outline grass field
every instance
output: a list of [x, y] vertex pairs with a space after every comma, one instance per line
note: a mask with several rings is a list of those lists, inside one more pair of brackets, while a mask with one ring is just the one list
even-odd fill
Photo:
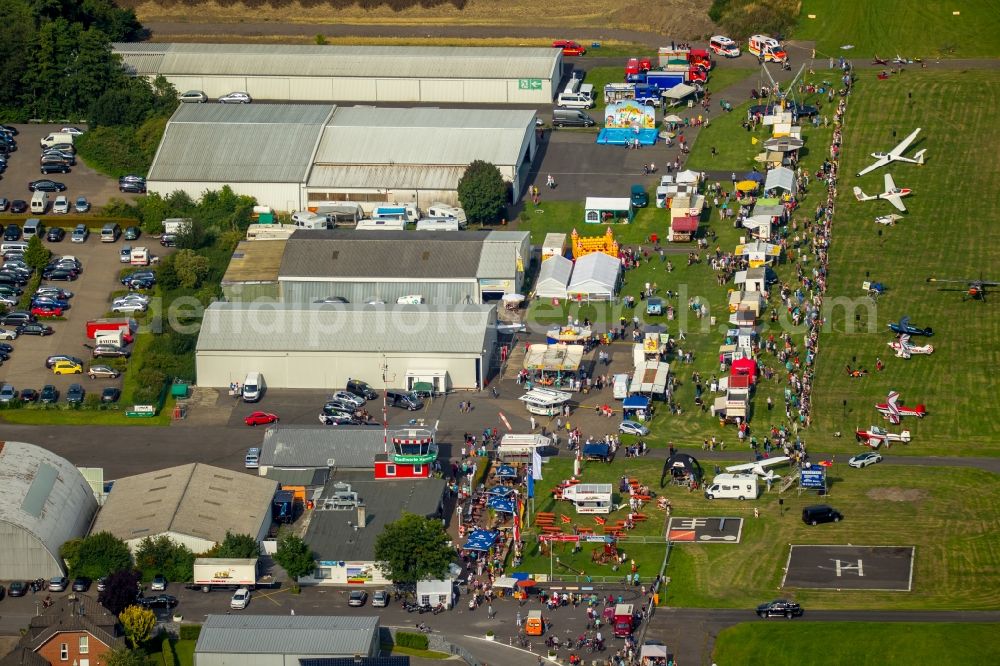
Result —
[[[815, 494], [784, 493], [784, 515], [780, 517], [776, 494], [765, 494], [756, 504], [718, 500], [710, 508], [703, 498], [673, 491], [674, 515], [718, 515], [746, 517], [741, 545], [735, 546], [688, 544], [673, 548], [666, 574], [672, 579], [664, 602], [670, 606], [707, 607], [752, 607], [768, 598], [792, 597], [808, 608], [879, 608], [1000, 609], [1000, 581], [995, 563], [1000, 544], [996, 507], [1000, 497], [995, 475], [977, 469], [873, 466], [859, 471], [837, 463], [829, 474], [831, 493], [828, 501], [845, 515], [844, 522], [814, 527], [804, 525], [800, 519], [801, 507], [817, 502]], [[778, 590], [791, 544], [849, 544], [861, 545], [916, 545], [913, 592]], [[761, 507], [761, 519], [752, 518], [753, 504]]]
[[995, 624], [933, 623], [895, 623], [795, 622], [745, 623], [723, 630], [716, 639], [713, 661], [722, 664], [767, 664], [771, 666], [790, 666], [816, 662], [819, 654], [833, 656], [826, 650], [835, 649], [836, 662], [824, 659], [826, 663], [851, 664], [855, 666], [883, 666], [891, 664], [918, 664], [928, 662], [944, 664], [969, 664], [980, 663], [984, 655], [1000, 653], [1000, 628]]
[[[1000, 125], [996, 122], [995, 101], [1000, 92], [1000, 77], [992, 72], [969, 71], [957, 78], [913, 71], [887, 81], [876, 81], [873, 74], [863, 73], [850, 106], [830, 268], [829, 298], [856, 298], [861, 292], [861, 283], [868, 278], [884, 282], [890, 290], [878, 303], [874, 332], [843, 333], [852, 316], [839, 309], [831, 315], [831, 332], [822, 337], [815, 388], [813, 442], [827, 449], [853, 449], [852, 441], [833, 439], [832, 433], [880, 422], [871, 405], [895, 389], [908, 404], [924, 403], [931, 414], [923, 420], [908, 419], [902, 424], [914, 433], [911, 444], [892, 448], [892, 454], [971, 455], [1000, 455], [1000, 421], [996, 416], [995, 373], [1000, 364], [1000, 305], [994, 297], [985, 303], [963, 299], [962, 292], [936, 290], [924, 282], [927, 276], [1000, 280], [1000, 214], [991, 198], [1000, 174]], [[909, 314], [917, 325], [934, 327], [935, 354], [904, 360], [894, 358], [885, 344], [892, 338], [885, 324]], [[851, 175], [870, 162], [868, 153], [892, 147], [894, 130], [899, 138], [918, 126], [924, 129], [912, 150], [928, 148], [926, 166], [902, 164], [857, 178]], [[893, 228], [881, 228], [872, 219], [893, 209], [883, 202], [856, 202], [849, 190], [858, 183], [868, 192], [879, 191], [885, 173], [893, 174], [897, 186], [913, 188], [915, 194], [906, 200], [909, 214]], [[864, 379], [849, 379], [843, 369], [848, 364], [873, 368], [877, 355], [887, 363], [887, 370]]]
[[[1000, 56], [1000, 3], [996, 0], [954, 0], [946, 3], [917, 0], [897, 0], [878, 2], [846, 2], [835, 0], [803, 0], [799, 24], [792, 37], [799, 40], [816, 40], [817, 58], [842, 55], [853, 58], [868, 58], [875, 54], [884, 57], [899, 55], [911, 58], [957, 57], [964, 58]], [[854, 48], [846, 51], [839, 47], [853, 43]], [[816, 19], [807, 18], [811, 13]]]

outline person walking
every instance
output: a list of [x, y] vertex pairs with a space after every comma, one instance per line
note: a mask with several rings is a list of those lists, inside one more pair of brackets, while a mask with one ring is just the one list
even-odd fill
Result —
[[536, 420], [534, 416], [530, 416], [530, 421], [531, 431], [535, 430], [536, 426]]
[[516, 615], [516, 625], [518, 629], [520, 629], [522, 625], [522, 617], [520, 611], [518, 611]]

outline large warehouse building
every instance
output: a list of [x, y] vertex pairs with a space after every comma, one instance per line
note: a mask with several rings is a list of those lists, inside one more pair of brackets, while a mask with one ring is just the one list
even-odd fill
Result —
[[0, 443], [0, 552], [0, 580], [33, 580], [39, 577], [49, 578], [66, 574], [58, 551], [66, 541], [85, 536], [97, 509], [97, 502], [92, 489], [79, 470], [66, 460], [40, 447], [27, 443], [6, 441]]
[[435, 202], [457, 203], [457, 185], [468, 164], [478, 159], [494, 164], [512, 187], [513, 200], [519, 198], [537, 152], [534, 110], [343, 107], [321, 105], [253, 103], [249, 105], [181, 104], [170, 119], [146, 180], [149, 191], [165, 195], [180, 189], [196, 199], [208, 190], [217, 190], [228, 184], [235, 192], [255, 197], [259, 204], [286, 211], [300, 210], [332, 201], [358, 202], [369, 213], [378, 203], [395, 202], [426, 207]]
[[277, 275], [281, 302], [307, 304], [332, 297], [339, 297], [355, 304], [377, 301], [392, 304], [401, 298], [419, 297], [424, 303], [443, 306], [486, 302], [500, 299], [505, 293], [519, 293], [524, 283], [525, 268], [530, 260], [530, 233], [522, 231], [476, 231], [454, 232], [360, 231], [338, 230], [298, 230], [287, 242]]
[[376, 388], [411, 388], [415, 382], [432, 382], [438, 392], [453, 389], [481, 389], [494, 361], [497, 336], [495, 307], [483, 305], [445, 306], [390, 306], [226, 303], [218, 302], [206, 308], [196, 348], [197, 384], [206, 387], [226, 387], [235, 382], [242, 382], [249, 372], [261, 372], [265, 386], [275, 388], [333, 389], [345, 386], [348, 378], [360, 378]]
[[180, 91], [202, 90], [212, 99], [234, 91], [246, 91], [257, 101], [337, 101], [499, 104], [549, 104], [555, 97], [562, 74], [562, 49], [531, 47], [503, 47], [336, 46], [314, 45], [153, 43], [115, 43], [113, 51], [122, 57], [127, 72], [152, 79], [161, 74]]

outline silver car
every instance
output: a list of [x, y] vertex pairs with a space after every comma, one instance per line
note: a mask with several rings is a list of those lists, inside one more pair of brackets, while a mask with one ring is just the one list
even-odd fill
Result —
[[197, 90], [189, 90], [179, 95], [179, 100], [184, 103], [204, 103], [208, 101], [208, 96], [203, 91]]
[[252, 103], [252, 98], [247, 92], [235, 91], [223, 96], [218, 99], [218, 103], [228, 104], [226, 103], [247, 104]]

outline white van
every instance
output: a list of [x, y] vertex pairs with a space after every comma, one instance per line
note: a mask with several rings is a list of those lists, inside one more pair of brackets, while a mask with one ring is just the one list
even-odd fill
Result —
[[28, 242], [18, 241], [16, 242], [5, 242], [0, 245], [0, 253], [4, 253], [5, 257], [8, 253], [18, 252], [23, 253], [27, 251], [28, 247]]
[[43, 225], [40, 219], [36, 218], [30, 218], [25, 221], [23, 228], [23, 238], [30, 238], [33, 236], [38, 236], [42, 233]]
[[43, 214], [47, 211], [49, 203], [48, 194], [45, 192], [37, 191], [33, 193], [30, 204], [30, 212], [37, 214]]
[[627, 374], [622, 373], [613, 375], [613, 398], [617, 400], [624, 400], [629, 394], [628, 390], [629, 378]]
[[454, 218], [426, 218], [417, 222], [416, 231], [460, 231], [460, 226], [459, 221]]
[[384, 204], [376, 207], [371, 215], [372, 219], [400, 219], [406, 222], [416, 223], [420, 218], [420, 212], [418, 208], [411, 204]]
[[594, 99], [580, 93], [560, 93], [557, 98], [557, 106], [560, 108], [569, 108], [588, 109], [594, 107]]
[[69, 133], [59, 132], [54, 132], [49, 134], [40, 140], [40, 144], [43, 149], [59, 144], [74, 144], [74, 135]]
[[438, 202], [430, 205], [426, 212], [428, 218], [456, 218], [459, 222], [459, 228], [464, 229], [467, 225], [467, 218], [464, 209]]
[[242, 400], [245, 402], [256, 402], [260, 400], [264, 391], [264, 381], [262, 375], [258, 372], [250, 372], [245, 378], [242, 389]]
[[355, 229], [361, 231], [370, 230], [404, 231], [406, 223], [405, 219], [365, 219], [358, 222]]
[[545, 416], [554, 416], [560, 413], [563, 406], [571, 400], [572, 396], [568, 393], [552, 389], [539, 388], [530, 390], [518, 399], [523, 401], [529, 413]]
[[579, 94], [584, 95], [588, 97], [592, 100], [594, 99], [594, 88], [593, 84], [582, 84], [579, 90]]
[[760, 494], [760, 488], [756, 474], [736, 474], [724, 473], [715, 476], [710, 485], [705, 489], [704, 494], [707, 499], [726, 498], [743, 500], [748, 499], [757, 499]]

